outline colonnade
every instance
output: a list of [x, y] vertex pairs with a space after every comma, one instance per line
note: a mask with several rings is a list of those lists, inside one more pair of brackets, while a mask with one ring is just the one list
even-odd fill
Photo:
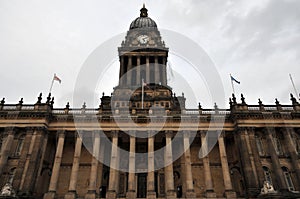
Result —
[[[173, 131], [166, 131], [165, 134], [165, 145], [166, 143], [164, 160], [166, 165], [164, 169], [165, 183], [165, 197], [171, 199], [176, 198], [176, 190], [174, 186], [172, 147]], [[118, 138], [119, 140], [118, 131], [111, 131], [112, 141], [109, 180], [108, 188], [106, 198], [111, 199], [117, 198], [118, 182], [118, 175], [119, 171], [117, 169], [119, 165]], [[196, 198], [196, 194], [194, 190], [194, 185], [193, 180], [190, 149], [190, 132], [184, 131], [182, 136], [183, 140], [184, 154], [183, 153], [185, 176], [185, 198]], [[55, 197], [64, 144], [65, 134], [62, 132], [58, 132], [58, 142], [49, 188], [49, 192], [45, 194], [44, 198], [46, 199]], [[100, 136], [95, 133], [93, 148], [93, 157], [91, 162], [91, 166], [88, 191], [85, 197], [87, 199], [92, 199], [96, 198], [97, 171], [98, 161], [96, 158], [99, 154], [100, 144]], [[233, 190], [229, 170], [223, 133], [218, 140], [222, 170], [225, 188], [225, 194], [228, 198], [232, 198], [236, 197], [235, 193]], [[136, 140], [134, 134], [130, 136], [129, 158], [128, 187], [126, 197], [129, 198], [135, 198], [136, 196], [135, 162]], [[150, 136], [148, 139], [148, 162], [147, 185], [147, 198], [156, 199], [155, 185], [154, 162], [154, 136]], [[80, 154], [82, 143], [81, 139], [77, 136], [76, 141], [68, 192], [65, 196], [66, 199], [76, 198], [76, 187], [79, 165]], [[206, 197], [216, 197], [214, 189], [209, 160], [209, 156], [203, 157], [203, 164], [206, 189]], [[201, 142], [203, 143], [207, 141], [205, 138], [205, 133], [201, 132]]]
[[[166, 63], [166, 59], [165, 57], [155, 56], [146, 56], [142, 59], [145, 59], [144, 64], [141, 59], [143, 57], [139, 56], [126, 56], [126, 62], [124, 56], [121, 56], [120, 59], [121, 66], [120, 69], [120, 80], [119, 85], [126, 86], [124, 85], [131, 86], [141, 86], [142, 80], [143, 78], [145, 83], [154, 83], [158, 84], [167, 85]], [[133, 63], [133, 58], [135, 63], [134, 65]], [[150, 60], [150, 58], [152, 59], [154, 60]]]
[[[242, 165], [244, 166], [246, 185], [251, 191], [251, 187], [256, 189], [262, 186], [264, 178], [257, 150], [255, 146], [254, 129], [243, 129], [238, 133], [239, 138], [237, 143], [240, 147]], [[174, 133], [173, 131], [165, 131], [165, 155], [164, 159], [166, 167], [164, 168], [165, 198], [176, 198], [176, 191], [174, 185], [172, 147], [172, 140]], [[65, 140], [65, 131], [57, 131], [57, 145], [48, 192], [44, 196], [45, 199], [56, 197], [59, 176]], [[196, 198], [194, 187], [191, 161], [190, 146], [190, 132], [182, 132], [183, 146], [185, 151], [182, 157], [184, 161], [183, 167], [185, 175], [184, 181], [185, 191], [184, 196], [187, 198]], [[118, 131], [111, 132], [112, 138], [111, 159], [110, 161], [111, 167], [109, 175], [109, 182], [106, 198], [116, 198], [118, 187], [118, 170], [112, 168], [119, 168], [118, 167], [119, 162], [118, 143], [119, 136]], [[99, 134], [94, 133], [93, 146], [93, 157], [91, 161], [90, 173], [88, 190], [85, 197], [87, 199], [96, 198], [97, 182], [98, 176], [103, 174], [98, 172], [99, 163], [97, 158], [100, 152], [103, 152], [104, 148], [101, 144], [101, 138]], [[225, 195], [228, 199], [236, 197], [231, 180], [226, 151], [223, 132], [218, 139], [218, 144], [224, 183]], [[75, 142], [75, 147], [73, 161], [68, 189], [65, 198], [76, 198], [76, 192], [78, 177], [80, 155], [81, 157], [82, 141], [78, 135]], [[278, 156], [276, 155], [274, 143], [272, 139], [275, 132], [267, 128], [265, 133], [268, 143], [268, 149], [272, 162], [273, 170], [277, 172], [276, 180], [280, 189], [288, 189], [281, 168]], [[136, 139], [134, 134], [130, 136], [129, 157], [128, 187], [126, 197], [131, 198], [136, 197], [135, 159], [136, 143]], [[148, 143], [148, 163], [147, 184], [147, 198], [156, 198], [154, 164], [154, 144], [155, 138], [150, 136], [147, 141]], [[293, 128], [286, 128], [284, 143], [291, 158], [291, 163], [295, 171], [298, 181], [300, 181], [300, 173], [299, 160], [293, 139], [294, 132]], [[209, 155], [203, 158], [203, 169], [205, 185], [205, 196], [208, 198], [216, 197], [212, 175]], [[14, 137], [14, 130], [7, 130], [2, 144], [0, 158], [0, 175], [8, 161], [9, 154]], [[31, 154], [39, 140], [39, 147], [43, 143], [47, 143], [46, 137], [36, 131], [32, 131], [31, 138], [31, 144], [27, 147], [29, 151], [27, 154]], [[31, 169], [30, 156], [27, 155], [24, 163], [24, 167], [19, 185], [20, 189], [27, 187], [27, 170]], [[205, 132], [200, 132], [202, 147], [207, 141]], [[44, 154], [46, 146], [41, 148]]]

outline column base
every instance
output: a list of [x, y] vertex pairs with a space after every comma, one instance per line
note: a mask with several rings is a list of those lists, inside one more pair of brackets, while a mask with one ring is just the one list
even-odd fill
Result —
[[147, 199], [156, 199], [156, 192], [154, 191], [148, 191], [147, 194]]
[[67, 195], [66, 193], [64, 199], [76, 199], [77, 193], [76, 195], [76, 191], [68, 191]]
[[116, 191], [113, 191], [109, 190], [106, 194], [106, 199], [116, 199]]
[[225, 193], [225, 197], [228, 198], [236, 198], [236, 192], [235, 192], [231, 190], [226, 190]]
[[197, 198], [196, 197], [196, 192], [195, 194], [194, 190], [187, 190], [186, 193], [186, 198], [191, 199]]
[[135, 199], [136, 197], [136, 192], [133, 190], [131, 190], [127, 192], [126, 195], [126, 199]]
[[96, 191], [94, 190], [89, 190], [87, 194], [85, 195], [85, 199], [96, 199]]
[[166, 194], [166, 198], [169, 199], [176, 199], [177, 198], [175, 190], [168, 190]]
[[43, 199], [54, 199], [56, 195], [56, 192], [54, 191], [50, 191], [46, 193], [45, 192]]
[[208, 198], [216, 198], [216, 193], [212, 190], [206, 190], [205, 196]]

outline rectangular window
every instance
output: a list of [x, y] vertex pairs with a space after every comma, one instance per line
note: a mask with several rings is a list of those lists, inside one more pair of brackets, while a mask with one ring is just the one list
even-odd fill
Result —
[[260, 137], [256, 137], [256, 143], [259, 155], [261, 156], [265, 155], [264, 152], [263, 148], [262, 139]]

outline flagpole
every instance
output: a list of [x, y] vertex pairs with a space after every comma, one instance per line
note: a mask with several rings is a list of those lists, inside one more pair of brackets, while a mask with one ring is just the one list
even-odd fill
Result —
[[[54, 81], [54, 78], [52, 78], [51, 87], [50, 85], [49, 93], [51, 93]], [[54, 73], [54, 75], [55, 75], [55, 74]]]
[[230, 78], [233, 92], [234, 96], [235, 94], [234, 84], [233, 83], [231, 74], [230, 73]]
[[292, 78], [292, 76], [293, 75], [289, 74], [290, 79], [295, 93], [296, 95], [297, 96], [298, 96], [298, 92], [295, 86], [294, 82]]
[[142, 77], [142, 110], [144, 107], [144, 80]]

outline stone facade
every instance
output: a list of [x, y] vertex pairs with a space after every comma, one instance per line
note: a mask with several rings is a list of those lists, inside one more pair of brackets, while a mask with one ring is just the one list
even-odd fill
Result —
[[[6, 104], [4, 98], [0, 104], [0, 188], [4, 190], [0, 198], [42, 198], [46, 199], [59, 198], [84, 198], [88, 199], [101, 198], [113, 199], [118, 198], [250, 198], [300, 198], [300, 167], [299, 163], [300, 143], [300, 106], [295, 97], [291, 95], [292, 105], [282, 105], [276, 100], [276, 105], [263, 105], [259, 99], [259, 105], [248, 105], [242, 95], [240, 104], [232, 95], [229, 109], [204, 109], [200, 106], [196, 109], [186, 109], [184, 96], [175, 96], [171, 88], [167, 85], [166, 66], [168, 50], [161, 38], [155, 22], [148, 17], [147, 9], [143, 7], [140, 15], [132, 24], [125, 40], [119, 49], [120, 63], [119, 85], [115, 87], [112, 96], [102, 96], [99, 108], [89, 109], [84, 106], [78, 109], [69, 107], [69, 103], [65, 108], [54, 108], [51, 93], [43, 103], [41, 94], [35, 104], [23, 104], [23, 99], [17, 104]], [[158, 158], [155, 152], [164, 147], [162, 158]], [[160, 159], [164, 163], [164, 167], [155, 169]], [[13, 188], [13, 195], [8, 194], [7, 188]], [[164, 107], [164, 111], [152, 109], [159, 106]], [[151, 83], [145, 87], [142, 78]], [[178, 149], [184, 151], [176, 159]], [[128, 102], [123, 96], [131, 93]], [[163, 118], [165, 124], [160, 128]], [[139, 157], [140, 152], [147, 154]], [[199, 157], [199, 151], [205, 155]], [[215, 140], [213, 145], [207, 144]], [[135, 126], [129, 124], [133, 121]], [[104, 140], [109, 140], [109, 144]]]

